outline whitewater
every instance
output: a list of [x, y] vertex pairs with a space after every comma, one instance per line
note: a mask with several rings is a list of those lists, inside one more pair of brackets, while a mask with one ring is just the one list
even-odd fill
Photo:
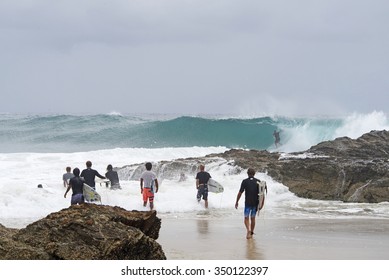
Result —
[[[263, 149], [282, 152], [284, 156], [292, 152], [301, 152], [320, 142], [346, 136], [352, 138], [356, 138], [372, 130], [389, 130], [388, 116], [382, 112], [373, 112], [369, 114], [354, 114], [343, 117], [291, 117], [275, 116], [253, 117], [219, 116], [175, 116], [167, 115], [137, 116], [114, 113], [97, 115], [28, 115], [0, 114], [0, 193], [0, 223], [8, 227], [21, 228], [53, 212], [58, 211], [70, 205], [70, 198], [63, 198], [65, 190], [62, 179], [66, 166], [77, 167], [84, 170], [86, 160], [92, 161], [94, 169], [104, 176], [108, 163], [119, 169], [128, 165], [143, 165], [147, 160], [158, 166], [160, 162], [193, 157], [202, 157], [209, 154], [221, 153], [232, 148], [253, 149]], [[243, 210], [234, 208], [236, 196], [240, 183], [246, 176], [246, 170], [237, 170], [226, 161], [220, 160], [206, 166], [207, 171], [225, 187], [224, 194], [209, 194], [209, 211], [204, 211], [203, 206], [198, 204], [195, 198], [196, 194], [194, 173], [178, 169], [176, 178], [164, 178], [163, 173], [158, 174], [161, 185], [155, 200], [155, 207], [159, 214], [166, 217], [182, 218], [196, 218], [205, 215], [214, 219], [223, 219], [242, 215]], [[269, 190], [265, 208], [260, 215], [265, 218], [389, 218], [389, 204], [344, 203], [337, 201], [324, 201], [299, 198], [289, 191], [288, 187], [276, 182], [265, 173], [257, 173], [256, 177], [267, 182]], [[128, 178], [119, 172], [122, 190], [108, 190], [104, 184], [97, 183], [97, 191], [101, 194], [103, 204], [122, 207], [129, 210], [144, 210], [142, 205], [139, 182]], [[272, 134], [275, 129], [281, 131], [281, 147], [275, 149]], [[179, 183], [180, 172], [186, 172], [187, 180]], [[44, 188], [37, 188], [40, 183]]]

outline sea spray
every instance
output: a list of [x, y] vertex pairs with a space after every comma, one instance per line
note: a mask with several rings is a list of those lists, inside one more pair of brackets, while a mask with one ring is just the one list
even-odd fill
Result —
[[[9, 227], [22, 227], [36, 220], [70, 205], [69, 199], [63, 197], [65, 190], [61, 181], [66, 166], [85, 168], [85, 162], [91, 159], [94, 169], [105, 175], [107, 164], [111, 164], [120, 172], [122, 190], [110, 190], [103, 184], [96, 185], [104, 204], [122, 207], [129, 210], [144, 210], [141, 198], [139, 182], [134, 174], [136, 168], [125, 174], [121, 174], [122, 167], [135, 166], [141, 169], [146, 161], [154, 162], [162, 185], [155, 199], [155, 206], [160, 216], [195, 217], [204, 210], [203, 205], [197, 203], [194, 175], [197, 167], [197, 160], [189, 165], [181, 164], [181, 159], [203, 157], [207, 155], [221, 153], [231, 148], [258, 149], [274, 150], [273, 129], [281, 129], [281, 152], [301, 151], [324, 140], [330, 140], [338, 136], [356, 137], [370, 129], [386, 129], [388, 124], [387, 115], [377, 112], [365, 115], [355, 115], [343, 118], [291, 118], [281, 117], [239, 118], [146, 116], [126, 116], [115, 114], [84, 116], [62, 115], [35, 116], [15, 115], [0, 115], [0, 140], [2, 144], [0, 148], [0, 193], [0, 223]], [[317, 201], [299, 198], [292, 194], [287, 187], [273, 180], [266, 173], [257, 173], [256, 177], [267, 182], [268, 194], [265, 204], [266, 218], [299, 218], [356, 217], [389, 218], [389, 203], [369, 204], [357, 204], [334, 201]], [[208, 218], [227, 218], [231, 216], [241, 216], [243, 209], [234, 209], [234, 202], [242, 180], [247, 176], [246, 171], [236, 167], [230, 162], [220, 159], [211, 162], [207, 161], [206, 170], [210, 172], [213, 178], [222, 184], [225, 190], [223, 194], [210, 194]], [[186, 181], [179, 182], [180, 173], [186, 173]], [[40, 183], [44, 188], [37, 188]]]

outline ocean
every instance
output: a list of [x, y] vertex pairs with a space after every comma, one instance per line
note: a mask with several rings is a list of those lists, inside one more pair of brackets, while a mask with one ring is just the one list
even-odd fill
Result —
[[[384, 112], [372, 112], [368, 114], [355, 114], [339, 117], [327, 117], [321, 116], [307, 117], [265, 116], [256, 117], [218, 116], [203, 115], [199, 116], [167, 115], [127, 115], [114, 112], [108, 114], [92, 115], [63, 115], [59, 114], [35, 115], [0, 114], [0, 223], [7, 227], [21, 228], [53, 212], [58, 211], [70, 205], [70, 195], [64, 199], [65, 189], [62, 182], [62, 176], [67, 166], [83, 169], [87, 160], [93, 161], [93, 168], [105, 175], [107, 165], [111, 164], [116, 168], [137, 164], [141, 165], [150, 160], [157, 168], [161, 162], [194, 157], [200, 157], [213, 153], [220, 153], [233, 148], [250, 149], [260, 149], [285, 153], [301, 152], [320, 142], [344, 136], [356, 138], [369, 131], [389, 129], [389, 118]], [[178, 218], [200, 218], [205, 216], [214, 219], [223, 219], [242, 215], [242, 206], [237, 211], [234, 207], [236, 196], [241, 182], [246, 176], [246, 170], [237, 171], [227, 162], [221, 160], [205, 167], [212, 177], [224, 186], [225, 190], [222, 194], [209, 194], [209, 211], [197, 203], [194, 172], [186, 173], [187, 181], [179, 182], [179, 174], [188, 170], [177, 170], [177, 177], [164, 178], [163, 173], [158, 174], [161, 185], [155, 200], [155, 208], [160, 216]], [[259, 216], [265, 218], [389, 218], [389, 203], [369, 204], [344, 203], [337, 201], [324, 201], [299, 198], [289, 191], [288, 187], [276, 182], [266, 174], [257, 172], [256, 177], [267, 182], [269, 190], [264, 209]], [[144, 210], [142, 205], [139, 182], [119, 172], [122, 190], [108, 190], [104, 184], [97, 183], [97, 191], [101, 194], [103, 204], [122, 207], [129, 210]], [[280, 130], [281, 146], [276, 149], [272, 134], [274, 130]], [[44, 188], [36, 188], [40, 183]], [[243, 197], [239, 205], [244, 205]]]

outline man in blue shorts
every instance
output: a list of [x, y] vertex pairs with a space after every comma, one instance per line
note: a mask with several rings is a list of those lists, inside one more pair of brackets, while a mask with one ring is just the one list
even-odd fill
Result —
[[259, 184], [257, 184], [261, 181], [254, 177], [255, 173], [255, 169], [249, 168], [247, 172], [248, 177], [242, 181], [240, 189], [237, 195], [235, 206], [236, 210], [238, 207], [238, 203], [243, 192], [245, 192], [245, 199], [244, 218], [244, 222], [247, 232], [246, 239], [250, 239], [254, 233], [255, 224], [255, 220], [256, 214], [258, 210], [259, 194]]

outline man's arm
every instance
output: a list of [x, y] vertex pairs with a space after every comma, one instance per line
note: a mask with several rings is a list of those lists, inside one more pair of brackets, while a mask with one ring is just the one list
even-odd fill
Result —
[[102, 179], [106, 179], [106, 177], [105, 177], [98, 173], [100, 172], [96, 171], [95, 175], [100, 178]]
[[64, 198], [66, 198], [66, 196], [69, 191], [71, 187], [71, 185], [69, 184], [66, 191], [64, 195]]
[[158, 181], [159, 180], [155, 179], [156, 193], [158, 192], [159, 184], [158, 186]]
[[140, 185], [141, 193], [143, 193], [143, 178], [140, 178]]
[[237, 195], [235, 206], [236, 210], [238, 207], [238, 203], [242, 195], [245, 190], [245, 180], [243, 180], [241, 184], [240, 190], [239, 191]]
[[242, 193], [243, 192], [238, 192], [235, 205], [236, 210], [238, 207], [238, 203], [241, 197]]

